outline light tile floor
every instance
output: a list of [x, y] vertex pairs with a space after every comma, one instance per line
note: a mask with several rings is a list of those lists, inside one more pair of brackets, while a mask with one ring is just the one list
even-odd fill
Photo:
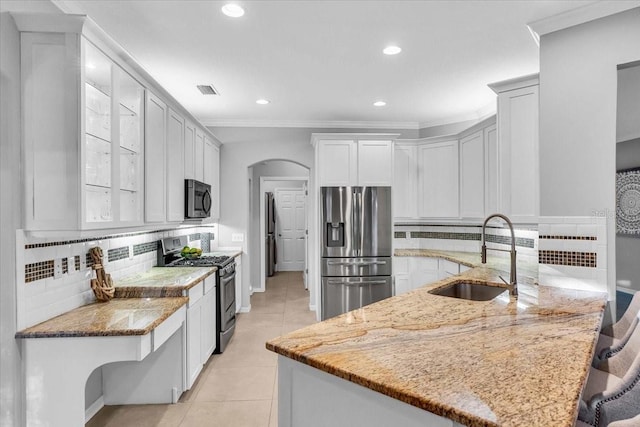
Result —
[[211, 357], [191, 390], [183, 394], [178, 403], [171, 405], [142, 405], [106, 406], [87, 423], [87, 427], [111, 426], [124, 427], [132, 426], [139, 427], [153, 426], [174, 427], [208, 426], [241, 427], [277, 427], [277, 355], [265, 349], [265, 342], [272, 338], [303, 327], [315, 322], [315, 313], [309, 311], [309, 292], [304, 289], [301, 272], [279, 272], [267, 280], [265, 293], [255, 293], [251, 298], [251, 313], [238, 315], [235, 334], [225, 352]]

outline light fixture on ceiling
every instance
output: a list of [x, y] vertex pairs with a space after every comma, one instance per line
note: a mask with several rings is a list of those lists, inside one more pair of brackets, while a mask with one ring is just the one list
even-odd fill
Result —
[[260, 105], [266, 105], [270, 103], [270, 101], [266, 99], [260, 99], [256, 100], [256, 103]]
[[375, 102], [372, 104], [376, 107], [381, 107], [386, 105], [386, 103], [387, 102], [380, 100]]
[[227, 16], [234, 18], [242, 17], [243, 16], [245, 12], [243, 8], [239, 5], [234, 3], [226, 3], [221, 9], [222, 12]]
[[398, 54], [403, 50], [399, 47], [394, 45], [389, 45], [391, 46], [388, 46], [383, 49], [383, 53], [387, 55], [394, 55]]

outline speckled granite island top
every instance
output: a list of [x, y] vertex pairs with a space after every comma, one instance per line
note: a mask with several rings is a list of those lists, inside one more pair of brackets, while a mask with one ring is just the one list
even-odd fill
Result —
[[97, 302], [83, 306], [16, 333], [15, 338], [44, 338], [67, 337], [110, 336], [143, 335], [148, 333], [188, 302], [188, 297], [171, 297], [167, 298], [115, 298], [106, 303]]
[[[464, 277], [470, 280], [497, 282], [503, 271], [481, 265], [464, 273], [310, 326], [267, 342], [267, 348], [279, 354], [467, 426], [512, 426], [571, 427], [575, 421], [579, 399], [589, 368], [606, 301], [606, 294], [534, 285], [532, 279], [519, 284], [518, 299], [505, 293], [490, 301], [482, 302], [432, 295], [429, 290], [447, 285]], [[410, 250], [405, 256], [440, 256], [472, 266], [479, 264], [479, 254]]]
[[114, 282], [115, 292], [115, 298], [173, 297], [182, 296], [184, 291], [189, 289], [207, 277], [215, 273], [217, 267], [206, 267], [202, 268], [194, 267], [153, 267], [148, 271], [125, 277]]

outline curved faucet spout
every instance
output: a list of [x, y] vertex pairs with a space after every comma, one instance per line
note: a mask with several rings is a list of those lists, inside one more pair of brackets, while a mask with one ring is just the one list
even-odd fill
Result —
[[[489, 221], [494, 218], [501, 218], [506, 222], [510, 229], [511, 236], [510, 265], [510, 281], [507, 285], [511, 295], [517, 296], [517, 283], [516, 260], [515, 235], [513, 225], [510, 219], [506, 216], [500, 213], [496, 213], [488, 216], [484, 221], [482, 229], [482, 239], [481, 260], [484, 265], [487, 261], [486, 232], [486, 226]], [[504, 251], [503, 249], [495, 249], [491, 248], [491, 250]]]

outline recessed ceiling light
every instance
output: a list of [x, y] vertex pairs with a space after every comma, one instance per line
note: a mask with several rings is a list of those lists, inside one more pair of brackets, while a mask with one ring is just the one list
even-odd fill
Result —
[[384, 101], [377, 101], [372, 104], [377, 107], [381, 107], [386, 105], [386, 102]]
[[266, 99], [260, 99], [256, 100], [256, 103], [262, 105], [266, 105], [270, 103], [270, 101]]
[[383, 49], [383, 53], [387, 55], [395, 55], [401, 52], [403, 50], [399, 47], [394, 45], [389, 45], [391, 46], [388, 46]]
[[227, 16], [235, 18], [243, 16], [245, 12], [243, 8], [237, 4], [233, 3], [229, 3], [224, 5], [221, 9], [223, 13]]

